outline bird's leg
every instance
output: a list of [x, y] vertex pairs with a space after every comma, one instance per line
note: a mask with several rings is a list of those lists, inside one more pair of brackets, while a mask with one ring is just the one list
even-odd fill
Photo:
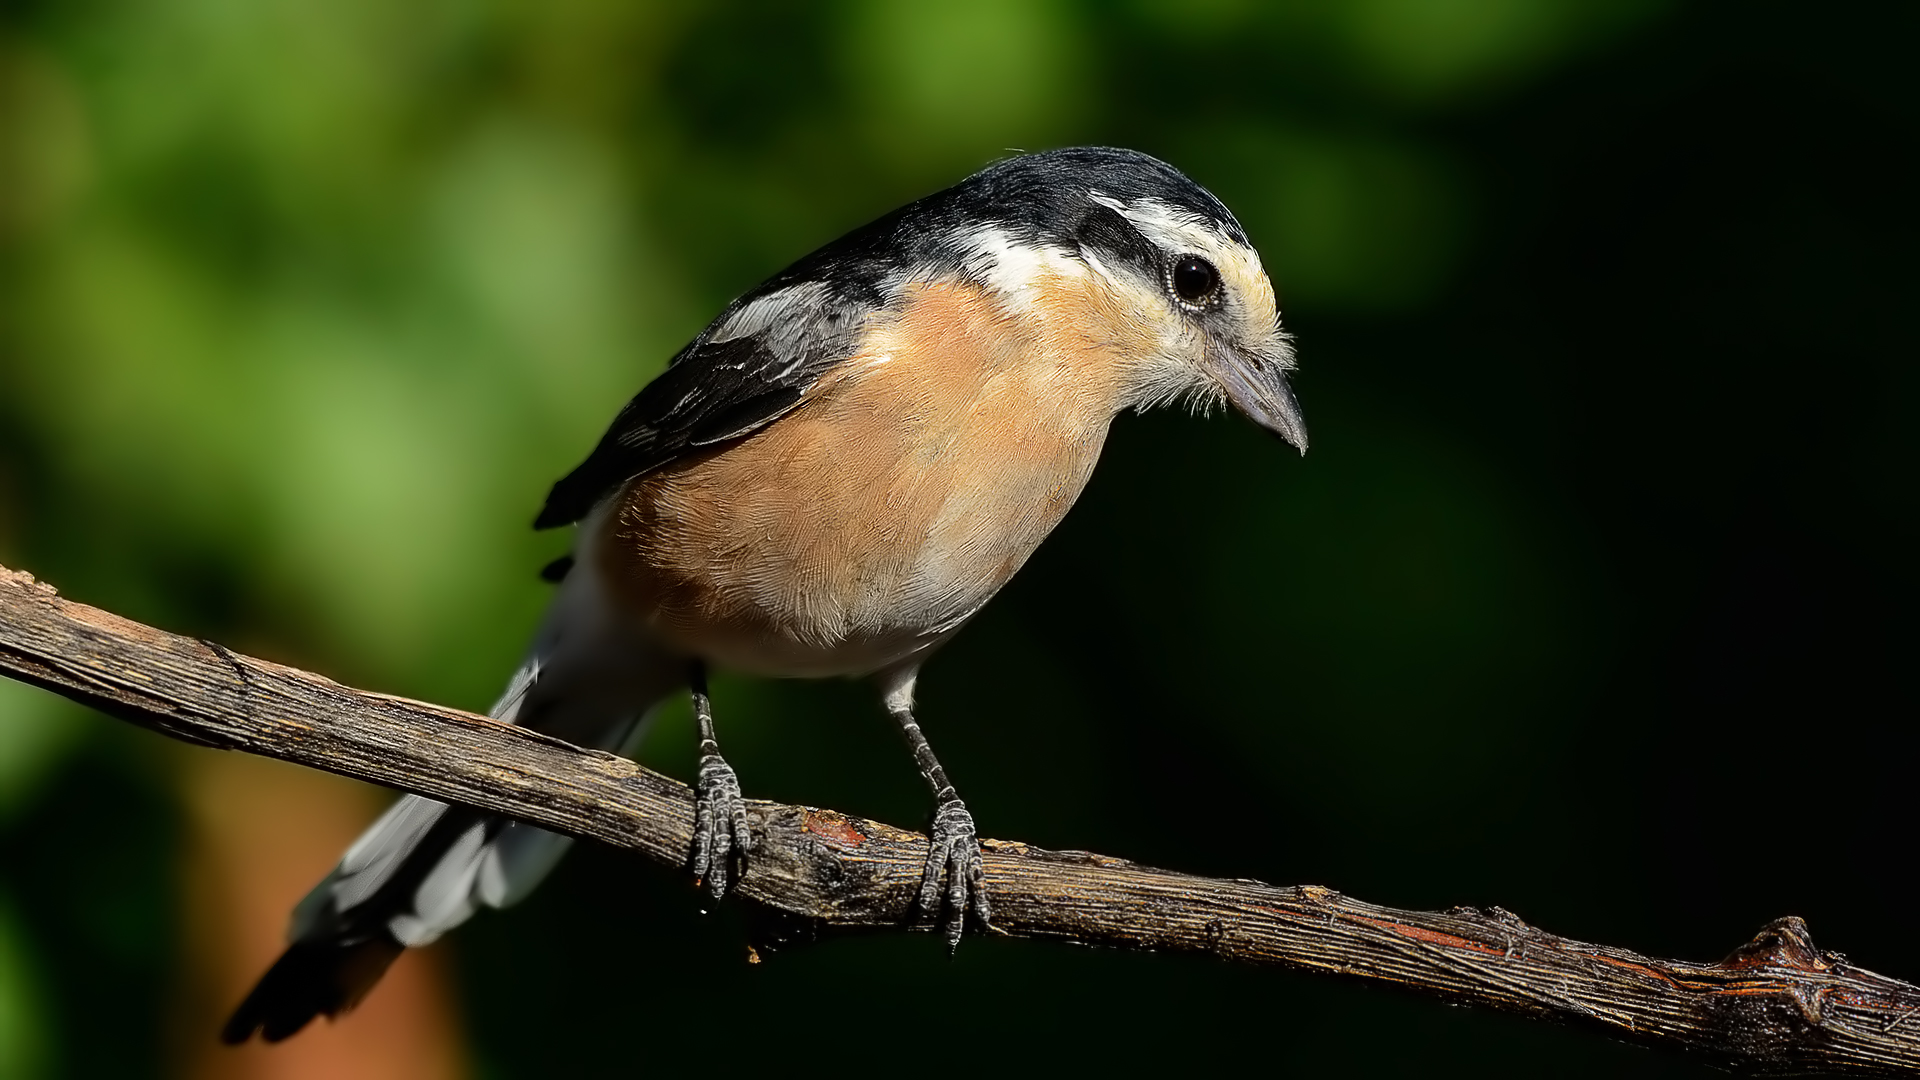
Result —
[[921, 775], [932, 790], [936, 804], [918, 904], [927, 915], [938, 918], [941, 900], [940, 879], [945, 870], [947, 917], [945, 935], [950, 948], [956, 948], [963, 933], [969, 902], [983, 928], [990, 926], [990, 906], [984, 887], [984, 866], [974, 821], [934, 754], [911, 710], [912, 679], [886, 695], [887, 710], [908, 742]]
[[730, 858], [736, 848], [743, 855], [754, 846], [754, 838], [747, 825], [745, 807], [737, 777], [718, 751], [704, 665], [696, 661], [691, 666], [689, 676], [693, 708], [700, 742], [696, 789], [696, 820], [691, 862], [695, 877], [706, 882], [715, 900], [723, 896], [727, 886]]

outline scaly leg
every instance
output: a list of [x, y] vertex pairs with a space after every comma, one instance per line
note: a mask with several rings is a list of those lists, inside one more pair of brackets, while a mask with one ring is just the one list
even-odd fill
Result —
[[955, 948], [963, 934], [969, 902], [982, 927], [990, 927], [990, 907], [984, 886], [984, 865], [973, 819], [948, 779], [912, 713], [913, 676], [909, 675], [886, 693], [886, 707], [908, 743], [920, 773], [934, 794], [936, 805], [918, 904], [929, 916], [938, 917], [941, 903], [940, 879], [944, 870], [947, 879], [945, 935], [950, 948]]
[[696, 828], [692, 851], [692, 868], [696, 877], [705, 881], [715, 899], [721, 898], [726, 890], [731, 857], [736, 849], [742, 857], [754, 847], [754, 838], [747, 824], [745, 807], [737, 777], [718, 751], [704, 664], [693, 662], [688, 675], [700, 743], [696, 790]]

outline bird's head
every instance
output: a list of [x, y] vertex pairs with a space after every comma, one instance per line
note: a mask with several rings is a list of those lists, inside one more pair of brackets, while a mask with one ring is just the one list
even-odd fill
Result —
[[962, 269], [1011, 297], [1071, 280], [1099, 311], [1083, 321], [1088, 333], [1108, 337], [1126, 368], [1123, 404], [1140, 409], [1185, 400], [1204, 408], [1223, 399], [1303, 452], [1308, 441], [1299, 405], [1286, 381], [1295, 364], [1290, 339], [1281, 326], [1275, 294], [1257, 252], [1232, 214], [1217, 198], [1166, 163], [1139, 152], [1104, 148], [1077, 148], [1026, 155], [998, 163], [921, 205], [915, 219], [938, 221], [947, 228], [939, 248]]

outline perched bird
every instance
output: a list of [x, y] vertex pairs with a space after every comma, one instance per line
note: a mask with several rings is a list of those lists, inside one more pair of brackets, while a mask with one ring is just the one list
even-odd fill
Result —
[[[913, 692], [920, 666], [1009, 580], [1066, 513], [1089, 479], [1113, 418], [1122, 411], [1184, 402], [1203, 408], [1224, 400], [1304, 452], [1306, 433], [1286, 377], [1295, 362], [1261, 260], [1227, 207], [1170, 165], [1133, 150], [1079, 147], [1010, 158], [823, 246], [733, 302], [622, 410], [587, 460], [554, 486], [535, 527], [579, 526], [550, 611], [493, 715], [591, 747], [629, 750], [647, 713], [664, 698], [690, 686], [700, 742], [692, 869], [719, 897], [734, 859], [753, 848], [737, 777], [719, 753], [705, 679], [709, 665], [773, 677], [871, 676], [933, 794], [935, 809], [919, 904], [958, 942], [969, 909], [982, 926], [991, 918], [974, 821], [913, 718]], [[531, 826], [409, 795], [377, 821], [293, 912], [289, 947], [231, 1017], [222, 1038], [280, 1040], [357, 1002], [404, 948], [429, 943], [484, 906], [513, 904], [547, 873], [570, 841]]]

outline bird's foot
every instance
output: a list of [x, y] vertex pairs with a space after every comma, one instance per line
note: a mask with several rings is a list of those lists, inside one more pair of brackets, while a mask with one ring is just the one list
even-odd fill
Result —
[[969, 905], [983, 928], [990, 928], [990, 906], [984, 887], [984, 865], [974, 821], [960, 798], [951, 796], [939, 803], [934, 816], [929, 847], [918, 902], [920, 909], [931, 918], [938, 918], [941, 911], [941, 878], [944, 870], [946, 880], [945, 901], [946, 911], [945, 934], [950, 950], [956, 948], [963, 934]]
[[705, 882], [714, 898], [719, 900], [726, 891], [732, 858], [736, 852], [743, 857], [755, 844], [747, 823], [746, 810], [739, 783], [733, 770], [718, 753], [703, 753], [699, 764], [696, 789], [696, 820], [691, 862], [695, 877]]

